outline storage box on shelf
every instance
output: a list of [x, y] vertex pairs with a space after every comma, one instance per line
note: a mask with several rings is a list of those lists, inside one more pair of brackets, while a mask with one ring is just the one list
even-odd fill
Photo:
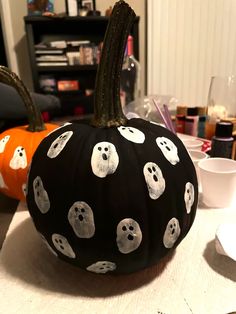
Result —
[[[73, 115], [88, 114], [93, 112], [93, 96], [91, 92], [94, 89], [96, 73], [101, 51], [101, 44], [103, 41], [109, 17], [92, 17], [94, 16], [83, 17], [79, 16], [73, 17], [63, 16], [65, 17], [26, 16], [24, 18], [33, 82], [35, 92], [46, 94], [55, 94], [60, 98], [62, 108], [61, 115]], [[131, 33], [134, 39], [134, 55], [139, 60], [139, 17], [137, 17], [133, 26]], [[61, 82], [68, 82], [64, 86]]]

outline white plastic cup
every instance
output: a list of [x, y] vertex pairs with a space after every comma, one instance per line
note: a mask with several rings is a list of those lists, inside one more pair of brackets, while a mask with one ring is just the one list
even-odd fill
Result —
[[202, 151], [198, 150], [188, 150], [188, 152], [190, 156], [195, 167], [196, 172], [199, 185], [199, 188], [201, 188], [201, 181], [199, 167], [198, 165], [201, 160], [205, 160], [205, 159], [209, 158], [209, 155]]
[[188, 151], [189, 150], [197, 150], [201, 151], [202, 145], [203, 145], [203, 141], [196, 139], [182, 139], [183, 144], [184, 144]]
[[202, 190], [203, 201], [208, 207], [217, 208], [223, 208], [227, 207], [236, 206], [236, 161], [231, 159], [223, 158], [210, 158], [201, 160], [198, 164], [200, 175]]

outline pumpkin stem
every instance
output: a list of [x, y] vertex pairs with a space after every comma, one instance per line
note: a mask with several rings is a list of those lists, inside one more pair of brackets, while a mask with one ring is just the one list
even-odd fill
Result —
[[125, 48], [128, 36], [136, 15], [130, 6], [123, 1], [120, 1], [115, 4], [111, 14], [105, 35], [104, 40], [101, 57], [96, 77], [94, 107], [94, 117], [92, 123], [93, 126], [100, 127], [107, 127], [118, 126], [126, 124], [127, 120], [123, 113], [120, 100], [120, 79], [122, 68]]
[[6, 67], [2, 66], [0, 66], [0, 82], [1, 82], [10, 86], [14, 87], [24, 102], [28, 117], [29, 125], [27, 129], [32, 132], [35, 132], [45, 130], [45, 126], [42, 118], [41, 113], [38, 108], [34, 103], [32, 99], [28, 90], [23, 83], [16, 74]]

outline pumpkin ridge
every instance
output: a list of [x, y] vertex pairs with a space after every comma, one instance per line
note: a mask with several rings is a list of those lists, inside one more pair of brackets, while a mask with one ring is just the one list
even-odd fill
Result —
[[[150, 217], [151, 217], [150, 213], [148, 209], [150, 206], [150, 198], [148, 194], [147, 187], [145, 180], [144, 174], [143, 173], [143, 169], [145, 165], [145, 163], [149, 161], [146, 157], [144, 161], [143, 162], [143, 158], [141, 158], [139, 150], [140, 150], [140, 148], [139, 144], [137, 144], [133, 143], [133, 148], [135, 152], [135, 157], [137, 161], [137, 165], [141, 165], [141, 167], [139, 172], [140, 184], [142, 181], [142, 188], [144, 192], [145, 190], [145, 199], [144, 201], [145, 205], [145, 209], [142, 210], [146, 213], [144, 220], [143, 218], [143, 222], [152, 221]], [[152, 264], [153, 256], [152, 252], [156, 252], [153, 248], [155, 242], [151, 240], [153, 239], [152, 235], [153, 231], [152, 228], [145, 226], [142, 222], [143, 229], [146, 230], [145, 235], [145, 243], [148, 243], [148, 247], [143, 244], [144, 249], [145, 247], [145, 252], [144, 265], [150, 265]], [[145, 134], [145, 126], [149, 124], [148, 123], [147, 121], [143, 120], [143, 125], [138, 125], [131, 123], [127, 126], [131, 126], [137, 128]], [[156, 200], [151, 201], [156, 203], [159, 201], [157, 200]], [[137, 122], [136, 120], [135, 118], [135, 122]], [[144, 242], [144, 238], [143, 236], [143, 240]]]
[[[147, 266], [152, 257], [151, 251], [152, 252], [151, 246], [152, 247], [153, 247], [153, 243], [151, 235], [152, 229], [145, 225], [144, 222], [150, 221], [150, 214], [148, 209], [150, 200], [148, 194], [147, 190], [146, 192], [147, 187], [145, 181], [145, 179], [143, 173], [143, 168], [145, 164], [141, 159], [142, 159], [139, 152], [139, 144], [137, 144], [133, 143], [133, 147], [135, 156], [137, 161], [137, 165], [141, 166], [138, 173], [139, 179], [139, 184], [142, 184], [142, 187], [143, 191], [146, 191], [144, 200], [145, 208], [142, 210], [146, 213], [145, 218], [142, 219], [142, 226], [144, 231], [145, 229], [145, 233], [143, 230], [143, 238], [141, 244], [143, 248], [144, 251], [145, 249], [145, 256], [143, 260], [143, 267], [144, 269], [146, 264]], [[144, 243], [148, 243], [149, 244], [145, 247]], [[144, 131], [143, 129], [142, 132]]]

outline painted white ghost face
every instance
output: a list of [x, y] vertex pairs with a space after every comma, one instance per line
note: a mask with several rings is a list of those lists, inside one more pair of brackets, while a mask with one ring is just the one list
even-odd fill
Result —
[[50, 158], [54, 158], [58, 156], [64, 148], [69, 140], [73, 134], [73, 131], [67, 131], [63, 133], [60, 136], [54, 140], [49, 149], [47, 153], [47, 156]]
[[75, 202], [69, 210], [68, 214], [68, 218], [69, 222], [73, 229], [76, 235], [81, 238], [90, 238], [94, 235], [95, 231], [95, 227], [94, 220], [93, 212], [89, 205], [88, 204], [84, 202], [78, 201], [79, 202]]
[[40, 177], [38, 176], [34, 179], [33, 184], [34, 196], [35, 202], [37, 206], [41, 212], [43, 214], [47, 213], [50, 208], [50, 203], [49, 198], [47, 192], [44, 188], [43, 183]]
[[5, 149], [5, 146], [8, 141], [10, 138], [9, 134], [8, 136], [7, 134], [5, 137], [0, 140], [0, 153], [3, 153]]
[[25, 197], [27, 194], [27, 184], [25, 183], [23, 183], [22, 187], [22, 191]]
[[52, 241], [56, 249], [60, 252], [66, 256], [71, 258], [75, 258], [75, 254], [72, 248], [69, 243], [65, 237], [59, 234], [53, 234], [52, 237]]
[[108, 272], [109, 271], [114, 271], [116, 268], [116, 264], [112, 262], [106, 261], [99, 261], [87, 267], [87, 270], [93, 272], [101, 274], [104, 274]]
[[188, 182], [187, 182], [185, 186], [184, 201], [185, 199], [186, 209], [187, 213], [189, 214], [191, 210], [191, 208], [194, 202], [194, 187], [192, 183]]
[[163, 239], [163, 243], [166, 248], [172, 248], [175, 243], [177, 240], [180, 234], [181, 230], [180, 228], [178, 219], [174, 218], [172, 218], [168, 223], [166, 227], [166, 228]]
[[163, 177], [161, 169], [156, 164], [152, 162], [147, 162], [149, 163], [146, 163], [143, 169], [143, 172], [147, 186], [149, 193], [150, 198], [155, 199], [159, 198], [163, 193], [165, 189], [165, 180]]
[[136, 221], [131, 218], [126, 218], [119, 222], [118, 226], [117, 227], [117, 237], [116, 239], [118, 248], [121, 253], [126, 254], [131, 252], [135, 250], [139, 247], [142, 240], [142, 233], [139, 225]]
[[121, 126], [117, 128], [121, 135], [128, 140], [135, 143], [143, 143], [145, 139], [145, 136], [143, 132], [142, 132], [136, 128], [132, 127], [127, 127]]
[[58, 256], [58, 255], [49, 244], [44, 236], [40, 233], [39, 234], [40, 236], [43, 241], [43, 242], [52, 254], [56, 256], [57, 258]]
[[156, 140], [156, 142], [158, 146], [161, 150], [166, 159], [173, 165], [177, 164], [179, 161], [178, 153], [177, 148], [173, 142], [167, 138], [165, 137], [158, 137]]
[[3, 188], [7, 189], [8, 188], [1, 173], [0, 174], [0, 188]]
[[19, 146], [15, 149], [12, 159], [10, 161], [10, 167], [15, 170], [18, 169], [22, 168], [22, 169], [26, 168], [27, 165], [27, 161], [26, 152], [24, 148], [25, 147]]
[[93, 173], [97, 176], [101, 178], [103, 178], [110, 174], [112, 174], [116, 171], [119, 161], [119, 157], [116, 150], [115, 146], [112, 143], [108, 142], [100, 142], [95, 145], [93, 149], [91, 160], [91, 165]]

